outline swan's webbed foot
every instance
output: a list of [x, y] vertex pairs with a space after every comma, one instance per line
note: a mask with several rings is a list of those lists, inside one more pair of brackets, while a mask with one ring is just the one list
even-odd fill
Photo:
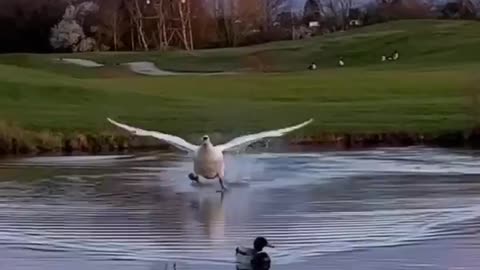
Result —
[[217, 191], [218, 192], [223, 192], [221, 193], [228, 191], [228, 190], [224, 183], [223, 179], [219, 177], [219, 182], [221, 186], [221, 190]]

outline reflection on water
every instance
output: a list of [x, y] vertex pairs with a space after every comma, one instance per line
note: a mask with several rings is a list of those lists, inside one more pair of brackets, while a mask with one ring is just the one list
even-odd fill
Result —
[[[341, 257], [343, 262], [353, 258], [370, 263], [365, 252], [378, 252], [368, 256], [383, 257], [387, 250], [420, 248], [438, 241], [460, 241], [466, 255], [471, 251], [480, 251], [479, 241], [472, 245], [472, 239], [479, 240], [480, 202], [480, 156], [473, 152], [407, 148], [349, 152], [254, 154], [227, 157], [227, 178], [231, 191], [223, 196], [217, 192], [218, 182], [200, 186], [192, 185], [187, 177], [192, 165], [188, 159], [174, 154], [127, 156], [79, 157], [44, 157], [2, 161], [0, 168], [0, 250], [8, 259], [2, 263], [16, 269], [53, 269], [60, 266], [77, 267], [88, 265], [89, 269], [164, 269], [164, 262], [174, 262], [185, 269], [234, 269], [234, 248], [238, 245], [251, 246], [255, 236], [264, 235], [276, 245], [275, 250], [268, 250], [277, 269], [314, 269], [309, 267], [327, 265], [340, 269], [335, 263]], [[381, 267], [392, 267], [418, 263], [419, 258], [415, 257], [408, 262], [392, 262]], [[435, 261], [427, 269], [445, 269]], [[477, 269], [480, 264], [473, 260], [466, 268]], [[429, 255], [421, 260], [432, 260], [436, 257]], [[370, 264], [368, 269], [382, 269]]]

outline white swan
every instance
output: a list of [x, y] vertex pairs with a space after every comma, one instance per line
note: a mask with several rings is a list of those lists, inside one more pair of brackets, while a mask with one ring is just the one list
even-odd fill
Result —
[[243, 145], [247, 145], [265, 138], [274, 137], [279, 137], [287, 133], [301, 128], [311, 123], [314, 119], [311, 119], [300, 124], [276, 130], [267, 131], [238, 137], [224, 144], [214, 146], [207, 135], [203, 136], [201, 145], [194, 145], [179, 137], [155, 131], [149, 131], [119, 123], [109, 118], [106, 118], [109, 122], [138, 136], [150, 136], [166, 142], [180, 149], [194, 154], [193, 163], [194, 161], [194, 172], [189, 174], [189, 178], [193, 181], [199, 181], [199, 176], [209, 179], [213, 179], [218, 178], [223, 192], [226, 188], [223, 182], [224, 176], [224, 163], [223, 152], [231, 150]]

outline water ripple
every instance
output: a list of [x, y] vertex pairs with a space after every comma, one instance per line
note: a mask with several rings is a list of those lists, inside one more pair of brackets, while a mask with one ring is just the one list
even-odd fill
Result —
[[[5, 247], [46, 252], [77, 252], [90, 259], [149, 261], [168, 260], [217, 264], [233, 264], [233, 249], [239, 244], [250, 245], [253, 238], [259, 235], [267, 236], [277, 247], [269, 252], [277, 264], [282, 265], [332, 253], [415, 244], [421, 242], [477, 234], [480, 215], [479, 183], [480, 161], [476, 153], [443, 151], [428, 149], [410, 149], [405, 150], [391, 149], [350, 152], [251, 154], [227, 157], [228, 180], [233, 189], [222, 198], [213, 187], [196, 188], [185, 178], [192, 166], [188, 159], [176, 155], [79, 157], [45, 157], [6, 161], [0, 165], [4, 170], [0, 177], [0, 243]], [[231, 184], [240, 180], [248, 182], [247, 186]]]

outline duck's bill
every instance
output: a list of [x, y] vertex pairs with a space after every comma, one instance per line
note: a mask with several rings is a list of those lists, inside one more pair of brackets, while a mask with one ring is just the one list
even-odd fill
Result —
[[270, 248], [274, 248], [274, 246], [270, 244], [265, 245]]

